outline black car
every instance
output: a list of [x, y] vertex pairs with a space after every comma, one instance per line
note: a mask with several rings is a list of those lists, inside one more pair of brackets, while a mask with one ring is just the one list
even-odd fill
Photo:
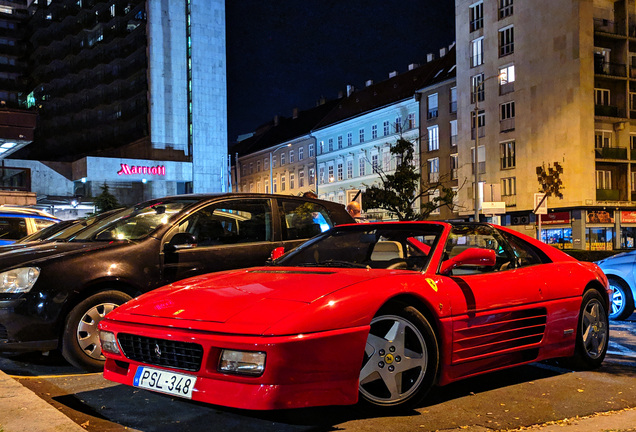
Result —
[[183, 195], [151, 200], [114, 214], [82, 230], [70, 240], [44, 243], [0, 253], [0, 351], [45, 351], [60, 348], [65, 358], [74, 365], [89, 370], [100, 370], [103, 362], [96, 326], [109, 311], [140, 294], [175, 281], [204, 273], [263, 265], [274, 251], [289, 250], [311, 237], [337, 225], [354, 222], [343, 206], [334, 202], [291, 196], [256, 194], [220, 194], [216, 195]]

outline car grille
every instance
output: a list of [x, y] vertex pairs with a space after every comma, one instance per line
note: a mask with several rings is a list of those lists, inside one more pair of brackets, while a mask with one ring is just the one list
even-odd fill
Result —
[[1, 324], [0, 325], [0, 340], [7, 340], [8, 338], [8, 333], [6, 327]]
[[200, 370], [203, 354], [203, 350], [202, 346], [198, 344], [146, 337], [121, 333], [117, 337], [124, 354], [128, 359], [142, 363], [191, 371], [196, 371]]

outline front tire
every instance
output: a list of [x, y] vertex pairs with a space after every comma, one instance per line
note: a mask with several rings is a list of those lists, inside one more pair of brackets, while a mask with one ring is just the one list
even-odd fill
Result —
[[389, 305], [379, 311], [372, 321], [359, 380], [360, 403], [364, 409], [376, 411], [380, 409], [387, 411], [402, 410], [415, 407], [424, 397], [434, 383], [437, 374], [439, 358], [439, 349], [436, 335], [428, 320], [414, 307], [403, 305]]
[[634, 311], [634, 300], [631, 289], [623, 282], [613, 277], [609, 278], [610, 288], [614, 291], [610, 298], [610, 308], [609, 318], [613, 320], [623, 320], [629, 317]]
[[591, 289], [584, 293], [580, 309], [576, 339], [575, 353], [571, 360], [572, 365], [575, 369], [584, 370], [594, 369], [600, 367], [605, 357], [608, 348], [609, 338], [609, 322], [606, 302], [597, 290]]
[[98, 332], [98, 325], [107, 313], [133, 298], [121, 291], [109, 290], [100, 292], [89, 297], [81, 302], [73, 308], [67, 317], [62, 337], [62, 353], [65, 359], [74, 366], [90, 372], [97, 372], [103, 369], [105, 359], [102, 355]]

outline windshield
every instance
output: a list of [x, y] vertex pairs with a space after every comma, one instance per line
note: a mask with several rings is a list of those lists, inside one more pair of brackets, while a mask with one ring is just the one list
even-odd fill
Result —
[[416, 223], [412, 224], [383, 224], [360, 224], [355, 226], [337, 227], [314, 239], [310, 240], [274, 262], [276, 266], [348, 267], [393, 269], [423, 271], [427, 266], [433, 251], [443, 230], [443, 226], [435, 224]]
[[79, 232], [71, 241], [79, 241], [94, 240], [101, 241], [124, 240], [137, 240], [146, 237], [160, 227], [169, 222], [170, 218], [179, 213], [186, 207], [199, 201], [191, 199], [186, 199], [182, 200], [178, 200], [144, 203], [115, 213], [95, 224]]
[[17, 243], [25, 243], [33, 241], [50, 239], [50, 235], [51, 236], [68, 229], [72, 226], [80, 222], [77, 220], [71, 220], [67, 221], [62, 221], [58, 223], [54, 224], [35, 232], [30, 235], [23, 238], [15, 242]]

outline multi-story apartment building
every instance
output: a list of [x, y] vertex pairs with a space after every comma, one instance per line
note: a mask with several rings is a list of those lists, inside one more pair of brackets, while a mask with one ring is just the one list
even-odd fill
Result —
[[[534, 194], [540, 191], [537, 167], [553, 168], [556, 162], [562, 167], [563, 199], [548, 197], [549, 214], [542, 217], [542, 237], [545, 241], [569, 248], [597, 249], [619, 247], [633, 247], [636, 234], [636, 154], [633, 150], [636, 140], [636, 78], [636, 10], [634, 1], [595, 0], [591, 1], [555, 0], [456, 0], [457, 86], [459, 95], [458, 122], [459, 181], [467, 180], [471, 186], [460, 192], [460, 202], [465, 208], [463, 215], [468, 217], [474, 212], [474, 182], [498, 186], [507, 210], [501, 222], [526, 233], [533, 234], [534, 213]], [[477, 155], [477, 176], [473, 166], [475, 147]]]
[[[458, 180], [457, 119], [458, 99], [455, 75], [455, 68], [451, 67], [450, 72], [446, 74], [445, 79], [418, 91], [420, 98], [419, 119], [421, 143], [422, 188], [426, 188], [428, 184], [439, 182], [459, 193], [460, 186], [465, 188], [465, 184], [460, 184]], [[446, 207], [439, 208], [429, 215], [429, 220], [449, 220], [459, 218], [459, 209], [457, 198], [453, 209]], [[455, 55], [454, 49], [448, 55]], [[433, 196], [438, 195], [438, 190]], [[440, 54], [444, 55], [444, 49]]]
[[[142, 199], [186, 192], [218, 192], [225, 189], [227, 182], [227, 158], [225, 40], [225, 16], [223, 0], [182, 0], [163, 2], [140, 0], [122, 1], [112, 0], [34, 0], [29, 7], [31, 16], [27, 23], [29, 82], [28, 105], [38, 107], [39, 119], [33, 143], [14, 153], [4, 165], [29, 166], [34, 174], [33, 184], [41, 188], [37, 194], [97, 195], [103, 183], [108, 183], [122, 203], [134, 203]], [[49, 187], [53, 182], [57, 185], [54, 192]], [[55, 175], [55, 182], [46, 181]]]
[[[395, 170], [397, 161], [390, 152], [391, 145], [400, 137], [413, 142], [415, 153], [415, 163], [420, 166], [421, 127], [420, 108], [421, 90], [438, 82], [446, 80], [454, 67], [454, 50], [451, 54], [429, 62], [422, 66], [411, 64], [407, 72], [400, 74], [392, 72], [387, 80], [377, 83], [368, 80], [364, 89], [356, 90], [349, 86], [347, 94], [333, 111], [319, 123], [313, 132], [318, 146], [317, 163], [318, 167], [317, 180], [319, 197], [345, 205], [361, 190], [373, 185], [381, 185], [379, 171], [389, 175]], [[373, 209], [368, 211], [368, 216], [375, 220], [386, 220], [394, 216], [383, 210]]]
[[271, 121], [259, 127], [253, 135], [232, 147], [231, 152], [235, 152], [238, 157], [235, 167], [236, 181], [240, 192], [273, 193], [293, 195], [301, 195], [305, 192], [316, 192], [316, 141], [310, 130], [338, 104], [339, 100], [321, 101], [313, 109], [300, 111], [295, 109], [291, 118], [278, 116]]

